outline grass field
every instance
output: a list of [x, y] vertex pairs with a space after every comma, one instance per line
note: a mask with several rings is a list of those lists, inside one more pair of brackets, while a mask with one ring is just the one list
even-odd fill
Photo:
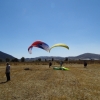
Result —
[[[86, 67], [88, 68], [83, 68], [83, 65], [81, 64], [73, 64], [67, 65], [69, 64], [63, 65], [71, 70], [67, 71], [59, 70], [53, 70], [53, 67], [49, 68], [48, 65], [35, 65], [29, 64], [31, 65], [16, 64], [18, 65], [11, 65], [11, 81], [7, 82], [4, 81], [6, 81], [5, 70], [5, 66], [3, 65], [0, 66], [0, 100], [100, 100], [100, 64], [91, 64]], [[32, 70], [24, 70], [24, 68], [29, 68]], [[53, 65], [56, 66], [60, 66], [58, 65]]]

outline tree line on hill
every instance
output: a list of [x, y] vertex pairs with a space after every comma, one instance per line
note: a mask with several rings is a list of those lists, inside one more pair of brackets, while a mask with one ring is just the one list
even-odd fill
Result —
[[[5, 60], [0, 59], [0, 62], [26, 62], [24, 57], [20, 58], [22, 59], [15, 58], [11, 59], [10, 58], [6, 58]], [[42, 61], [42, 59], [40, 58], [37, 59], [37, 60], [34, 61]], [[50, 59], [52, 60], [49, 60], [50, 61], [54, 61], [54, 58]], [[68, 58], [65, 58], [65, 61], [68, 61]], [[48, 61], [46, 58], [45, 61], [45, 62]]]
[[[80, 60], [71, 60], [66, 57], [63, 61], [64, 63], [69, 64], [73, 64], [71, 63], [76, 64], [83, 64], [84, 62], [84, 60], [78, 59]], [[0, 62], [27, 62], [23, 56], [21, 59], [13, 58], [14, 59], [7, 58], [4, 60], [0, 59]], [[86, 60], [87, 63], [89, 64], [96, 63], [100, 63], [100, 60], [96, 60], [90, 59], [92, 60]], [[44, 62], [52, 61], [56, 61], [58, 64], [60, 60], [57, 60], [53, 58], [51, 60], [45, 59]], [[43, 59], [39, 58], [38, 59], [31, 61], [28, 62], [38, 62], [36, 61], [41, 62], [43, 61], [41, 60]]]
[[1, 59], [0, 58], [0, 62], [18, 62], [22, 61], [20, 62], [25, 62], [25, 58], [23, 56], [20, 60], [17, 58], [9, 59], [11, 58], [6, 58], [5, 60]]

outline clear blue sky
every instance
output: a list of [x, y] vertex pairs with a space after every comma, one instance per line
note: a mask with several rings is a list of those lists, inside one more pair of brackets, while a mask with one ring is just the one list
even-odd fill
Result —
[[[25, 58], [29, 58], [41, 56], [60, 56], [64, 57], [71, 56], [76, 56], [85, 53], [93, 53], [100, 54], [100, 0], [0, 0], [0, 51], [4, 52], [18, 58], [25, 57]], [[51, 50], [50, 54], [44, 50], [37, 48], [33, 48], [32, 53], [33, 54], [29, 54], [27, 50], [30, 45], [36, 40], [40, 40], [46, 42], [50, 47], [55, 44], [58, 43], [64, 43], [68, 45], [70, 49], [68, 50], [64, 48], [60, 47], [57, 47]]]

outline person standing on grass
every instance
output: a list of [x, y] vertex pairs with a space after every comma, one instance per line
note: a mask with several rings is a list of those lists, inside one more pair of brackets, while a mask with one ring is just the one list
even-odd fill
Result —
[[63, 64], [63, 63], [61, 60], [60, 65], [61, 68]]
[[88, 67], [87, 66], [87, 62], [85, 60], [84, 62], [84, 68]]
[[50, 61], [49, 65], [49, 69], [51, 65], [52, 67], [52, 63]]
[[7, 81], [10, 81], [10, 66], [8, 62], [6, 65], [6, 69], [5, 73], [6, 75]]

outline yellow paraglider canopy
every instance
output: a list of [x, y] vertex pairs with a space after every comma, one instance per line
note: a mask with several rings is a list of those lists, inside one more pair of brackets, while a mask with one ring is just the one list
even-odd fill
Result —
[[51, 49], [55, 47], [64, 47], [68, 49], [70, 48], [65, 44], [61, 43], [57, 43], [59, 44], [54, 44], [51, 48], [50, 46], [49, 53]]

